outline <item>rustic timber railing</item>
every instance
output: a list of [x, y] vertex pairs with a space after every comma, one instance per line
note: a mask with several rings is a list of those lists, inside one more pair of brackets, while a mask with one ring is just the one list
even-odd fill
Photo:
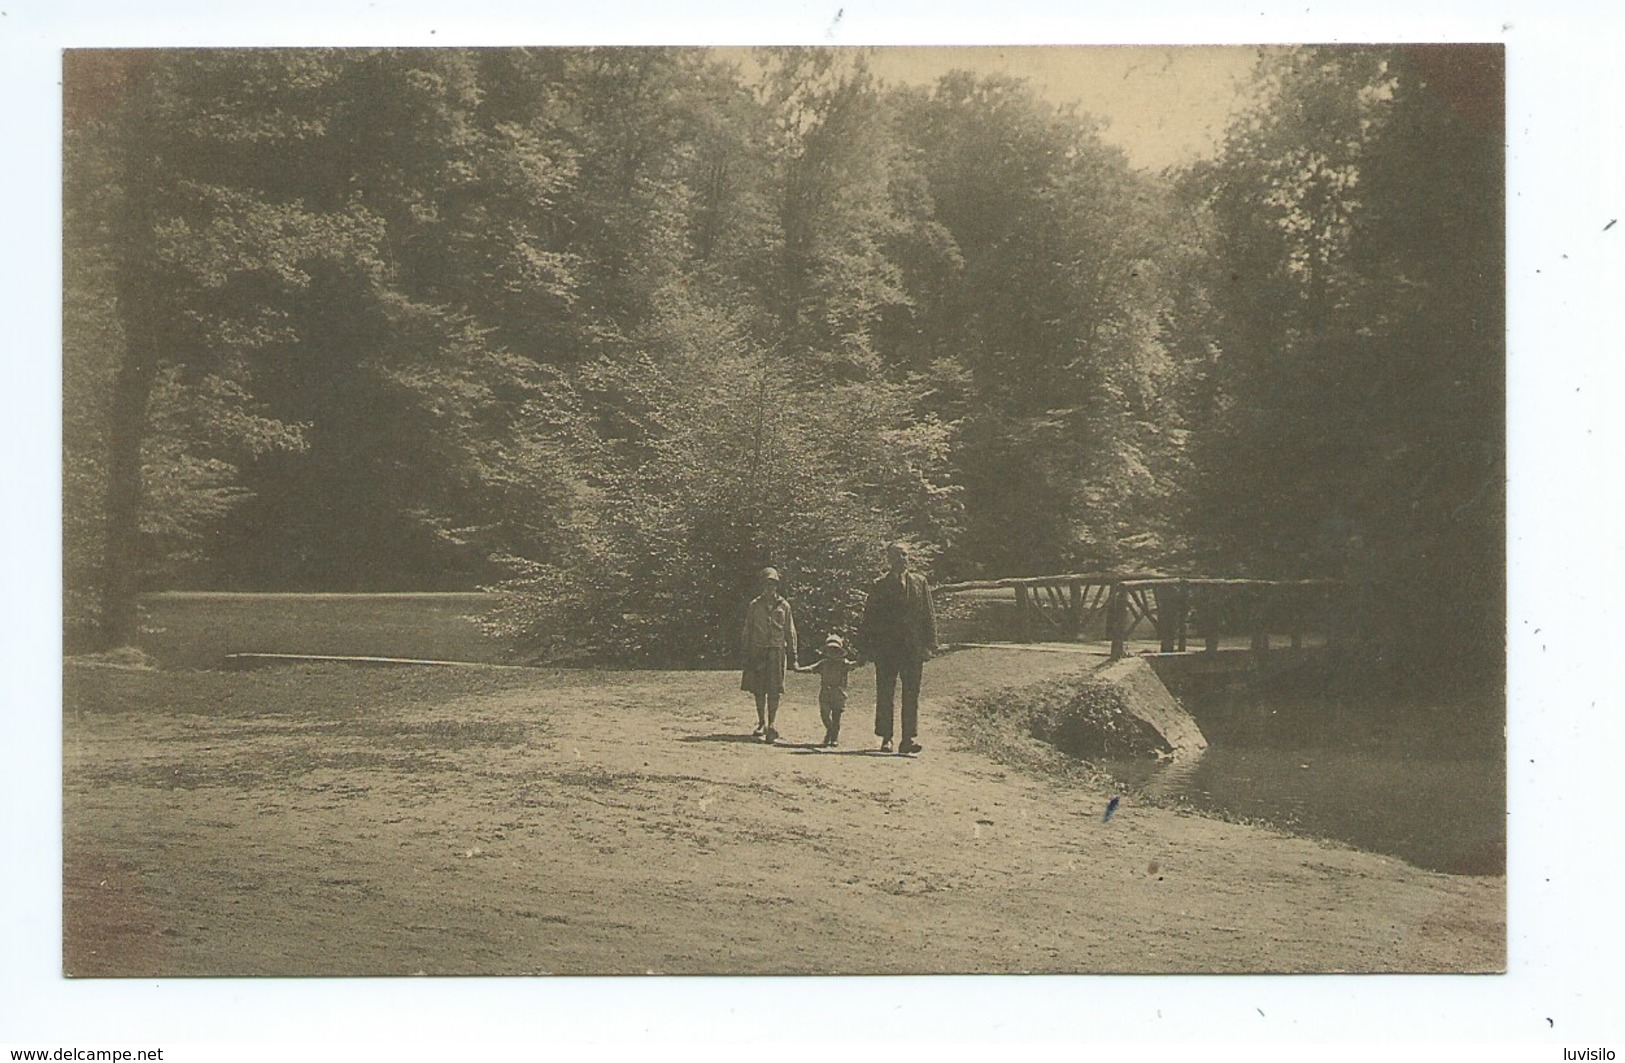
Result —
[[1081, 634], [1085, 615], [1105, 608], [1115, 588], [1124, 580], [1152, 580], [1160, 578], [1154, 574], [1079, 573], [1036, 577], [1017, 577], [963, 582], [938, 586], [934, 590], [938, 593], [1014, 589], [1021, 626], [1019, 641], [1035, 641], [1035, 632], [1045, 632], [1066, 640], [1076, 639]]
[[1042, 635], [1069, 641], [1079, 638], [1089, 614], [1103, 612], [1105, 634], [1113, 659], [1126, 655], [1126, 643], [1143, 624], [1151, 625], [1162, 653], [1188, 652], [1191, 635], [1201, 636], [1205, 652], [1217, 653], [1223, 635], [1245, 635], [1254, 653], [1268, 653], [1272, 634], [1287, 635], [1293, 649], [1301, 649], [1311, 630], [1325, 631], [1331, 596], [1340, 583], [1333, 580], [1269, 580], [1172, 577], [1148, 573], [1079, 573], [972, 581], [938, 586], [938, 592], [1013, 589], [1018, 609], [1018, 642], [1039, 641]]
[[1250, 637], [1250, 649], [1260, 654], [1269, 652], [1271, 633], [1286, 633], [1293, 649], [1302, 649], [1307, 632], [1323, 619], [1337, 580], [1272, 580], [1163, 577], [1148, 579], [1124, 579], [1117, 584], [1107, 607], [1107, 626], [1113, 658], [1124, 656], [1126, 639], [1133, 631], [1132, 613], [1152, 618], [1162, 653], [1186, 652], [1192, 627], [1203, 636], [1205, 652], [1218, 652], [1221, 635], [1238, 629]]

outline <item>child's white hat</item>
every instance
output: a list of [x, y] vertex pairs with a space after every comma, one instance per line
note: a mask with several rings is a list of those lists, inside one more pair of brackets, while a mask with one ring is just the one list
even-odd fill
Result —
[[844, 640], [837, 634], [831, 633], [824, 642], [824, 646], [828, 647], [831, 646], [844, 649], [845, 645]]

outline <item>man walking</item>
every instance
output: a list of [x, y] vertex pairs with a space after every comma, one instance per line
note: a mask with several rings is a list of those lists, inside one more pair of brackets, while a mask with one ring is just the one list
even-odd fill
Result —
[[891, 752], [894, 729], [894, 701], [897, 682], [902, 679], [902, 720], [897, 752], [918, 753], [923, 747], [915, 740], [918, 733], [918, 702], [924, 662], [937, 648], [931, 592], [925, 577], [909, 568], [910, 557], [906, 545], [896, 541], [887, 547], [889, 572], [871, 585], [859, 631], [859, 642], [862, 653], [874, 661], [876, 669], [876, 709], [875, 734], [881, 738], [881, 752]]
[[742, 672], [741, 689], [754, 694], [758, 721], [755, 736], [764, 737], [767, 743], [774, 743], [778, 737], [775, 725], [782, 692], [787, 661], [795, 663], [797, 655], [797, 634], [789, 602], [779, 595], [779, 573], [769, 566], [760, 573], [764, 592], [747, 605], [741, 638]]

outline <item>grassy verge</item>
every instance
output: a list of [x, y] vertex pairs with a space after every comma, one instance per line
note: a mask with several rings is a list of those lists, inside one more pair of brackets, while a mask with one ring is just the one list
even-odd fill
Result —
[[1130, 712], [1124, 694], [1114, 686], [1083, 671], [1032, 683], [1004, 687], [959, 697], [948, 707], [954, 735], [972, 749], [1002, 763], [1055, 780], [1094, 787], [1111, 786], [1111, 778], [1091, 763], [1093, 758], [1154, 758], [1163, 744], [1154, 731]]

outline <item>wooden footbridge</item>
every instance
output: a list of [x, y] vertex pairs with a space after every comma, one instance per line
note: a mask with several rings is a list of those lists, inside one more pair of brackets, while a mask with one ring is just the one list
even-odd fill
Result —
[[1273, 637], [1280, 636], [1294, 650], [1325, 643], [1334, 633], [1331, 619], [1333, 600], [1340, 583], [1334, 580], [1270, 580], [1173, 577], [1155, 573], [1084, 573], [971, 581], [937, 586], [933, 592], [944, 595], [993, 595], [1006, 590], [1014, 592], [1015, 612], [1011, 637], [1018, 642], [1099, 642], [1108, 645], [1112, 659], [1124, 657], [1137, 640], [1147, 652], [1166, 654], [1204, 653], [1217, 656], [1222, 650], [1246, 649], [1256, 656], [1270, 653]]

